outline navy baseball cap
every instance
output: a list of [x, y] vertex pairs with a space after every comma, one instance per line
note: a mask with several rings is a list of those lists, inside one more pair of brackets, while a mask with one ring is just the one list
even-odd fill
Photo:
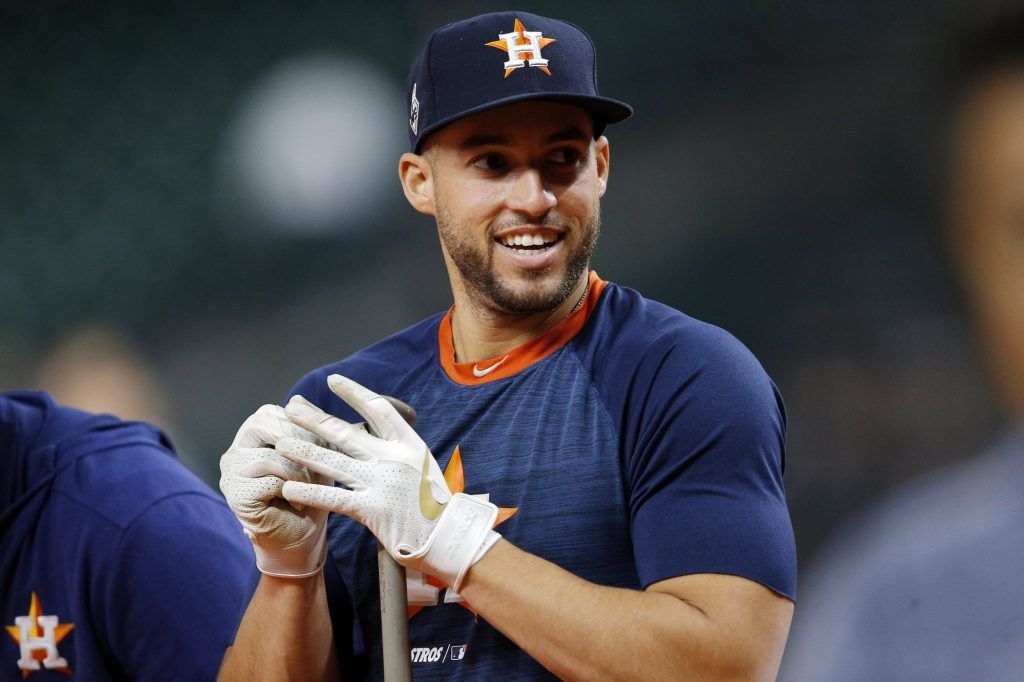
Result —
[[595, 136], [600, 135], [607, 124], [621, 121], [633, 114], [629, 104], [597, 94], [596, 52], [590, 37], [581, 29], [570, 23], [525, 12], [497, 12], [478, 16], [442, 27], [432, 34], [411, 69], [407, 92], [410, 149], [418, 154], [423, 140], [432, 132], [454, 121], [490, 108], [530, 99], [554, 100], [579, 106], [591, 112], [595, 125]]

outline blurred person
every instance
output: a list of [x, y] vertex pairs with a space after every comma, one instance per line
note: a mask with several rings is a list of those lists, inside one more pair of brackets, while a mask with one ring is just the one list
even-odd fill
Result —
[[945, 244], [951, 270], [958, 283], [993, 394], [1004, 409], [1007, 425], [991, 446], [967, 462], [932, 474], [895, 491], [851, 528], [840, 534], [808, 574], [803, 607], [795, 622], [793, 641], [784, 663], [783, 677], [794, 682], [861, 680], [1020, 680], [1024, 674], [1024, 594], [1019, 577], [1024, 561], [1024, 294], [1024, 7], [1018, 4], [987, 12], [967, 23], [956, 43], [948, 148]]
[[122, 419], [147, 422], [173, 435], [176, 455], [188, 468], [207, 481], [214, 480], [215, 465], [211, 458], [201, 456], [193, 442], [172, 418], [171, 402], [156, 369], [134, 341], [126, 334], [117, 328], [100, 324], [91, 324], [75, 328], [63, 334], [41, 357], [30, 382], [31, 388], [48, 393], [55, 401], [89, 412], [113, 414]]
[[132, 342], [121, 332], [113, 328], [97, 324], [75, 328], [62, 335], [58, 341], [44, 353], [38, 364], [33, 382], [34, 387], [49, 394], [56, 401], [85, 411], [111, 413], [123, 419], [144, 421], [165, 429], [169, 426], [168, 406], [164, 391], [154, 370]]
[[43, 392], [0, 392], [0, 609], [6, 634], [0, 648], [0, 680], [30, 679], [135, 680], [213, 680], [251, 591], [254, 578], [252, 546], [239, 535], [237, 522], [220, 497], [179, 463], [167, 437], [153, 426], [62, 406]]
[[[413, 67], [408, 88], [410, 148], [398, 164], [405, 197], [418, 212], [435, 217], [455, 306], [299, 381], [286, 408], [266, 405], [245, 422], [222, 461], [221, 487], [253, 542], [262, 577], [222, 670], [222, 679], [380, 679], [382, 672], [376, 539], [408, 570], [415, 676], [422, 679], [658, 678], [663, 679], [769, 679], [775, 676], [787, 636], [795, 592], [795, 549], [782, 483], [785, 423], [781, 396], [756, 359], [731, 335], [599, 278], [589, 267], [610, 166], [606, 125], [629, 117], [629, 105], [597, 95], [594, 44], [572, 24], [525, 13], [501, 12], [461, 21], [434, 31]], [[377, 392], [397, 396], [415, 406], [420, 418], [414, 431]], [[362, 416], [374, 435], [348, 422]]]

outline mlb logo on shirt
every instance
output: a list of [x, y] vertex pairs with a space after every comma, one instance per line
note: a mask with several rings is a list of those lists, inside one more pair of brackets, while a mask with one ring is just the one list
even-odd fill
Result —
[[464, 658], [468, 644], [464, 644], [459, 646], [452, 646], [450, 650], [450, 659], [454, 661], [462, 660]]

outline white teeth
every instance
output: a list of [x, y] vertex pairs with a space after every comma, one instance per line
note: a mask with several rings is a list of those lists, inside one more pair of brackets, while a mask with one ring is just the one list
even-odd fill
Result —
[[543, 234], [523, 234], [507, 235], [501, 238], [501, 243], [509, 247], [516, 246], [543, 246], [551, 244], [557, 241], [559, 235], [548, 233]]

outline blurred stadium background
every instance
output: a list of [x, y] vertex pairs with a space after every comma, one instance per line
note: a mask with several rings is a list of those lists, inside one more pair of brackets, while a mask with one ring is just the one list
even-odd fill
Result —
[[[470, 2], [195, 2], [159, 3], [33, 0], [0, 6], [0, 389], [47, 388], [67, 402], [153, 420], [166, 428], [190, 467], [216, 486], [217, 462], [241, 421], [261, 403], [278, 401], [302, 374], [448, 306], [450, 297], [433, 225], [406, 206], [393, 170], [405, 140], [403, 104], [406, 68], [431, 29], [446, 22], [505, 6]], [[937, 116], [932, 87], [948, 2], [835, 0], [828, 2], [517, 3], [522, 9], [564, 18], [585, 27], [599, 47], [601, 91], [634, 104], [635, 119], [611, 130], [614, 164], [596, 267], [601, 275], [731, 331], [753, 350], [782, 389], [789, 411], [788, 491], [803, 564], [837, 524], [902, 480], [970, 454], [989, 435], [997, 418], [985, 396], [934, 239], [936, 216], [931, 135]]]

